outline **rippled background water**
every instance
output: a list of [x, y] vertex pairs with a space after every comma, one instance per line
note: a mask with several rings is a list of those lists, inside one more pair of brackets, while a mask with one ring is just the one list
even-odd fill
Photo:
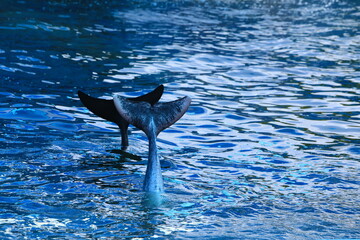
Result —
[[[32, 1], [2, 1], [0, 16], [0, 219], [0, 239], [150, 239], [297, 239], [360, 238], [360, 200], [359, 196], [360, 118], [359, 102], [360, 70], [360, 5], [358, 1], [343, 0], [209, 1]], [[165, 84], [163, 102], [187, 95], [193, 99], [192, 107], [182, 119], [158, 137], [166, 190], [166, 202], [159, 207], [152, 208], [144, 204], [141, 189], [147, 156], [147, 140], [141, 131], [131, 127], [130, 147], [126, 153], [120, 152], [120, 137], [116, 126], [95, 116], [83, 107], [76, 94], [79, 89], [97, 97], [110, 98], [114, 91], [127, 96], [136, 96], [152, 90], [159, 84]]]

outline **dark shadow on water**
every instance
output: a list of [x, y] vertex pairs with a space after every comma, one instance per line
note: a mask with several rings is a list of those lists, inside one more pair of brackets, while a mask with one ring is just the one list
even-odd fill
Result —
[[81, 165], [85, 167], [86, 166], [96, 169], [112, 169], [114, 168], [118, 170], [126, 170], [127, 168], [125, 165], [130, 162], [135, 162], [143, 160], [140, 156], [126, 152], [123, 150], [118, 149], [114, 149], [112, 150], [108, 150], [106, 151], [112, 154], [107, 154], [96, 156], [92, 156], [83, 161]]
[[126, 158], [139, 161], [142, 160], [140, 156], [130, 153], [126, 152], [126, 148], [124, 149], [120, 149], [122, 150], [118, 149], [108, 150], [108, 152], [121, 155], [120, 159], [123, 160], [127, 159]]

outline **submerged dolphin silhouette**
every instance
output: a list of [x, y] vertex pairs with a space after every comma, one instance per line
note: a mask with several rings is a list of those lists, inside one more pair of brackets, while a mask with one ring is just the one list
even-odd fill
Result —
[[[117, 124], [120, 130], [122, 142], [122, 147], [128, 147], [128, 131], [127, 131], [129, 123], [120, 115], [115, 106], [113, 100], [108, 100], [96, 98], [90, 96], [81, 91], [78, 91], [78, 95], [80, 99], [84, 106], [88, 108], [91, 112], [100, 117]], [[153, 91], [141, 96], [134, 98], [128, 98], [135, 102], [146, 102], [152, 105], [158, 102], [162, 95], [163, 94], [164, 86], [160, 85]]]
[[182, 117], [190, 105], [191, 99], [187, 96], [177, 100], [170, 102], [151, 104], [147, 102], [137, 102], [133, 100], [125, 98], [119, 95], [114, 95], [114, 104], [119, 113], [126, 121], [140, 129], [147, 135], [149, 143], [149, 147], [148, 160], [145, 178], [143, 188], [144, 191], [152, 193], [160, 193], [164, 191], [163, 182], [160, 163], [157, 152], [156, 139], [157, 141], [157, 135], [162, 131], [173, 124]]

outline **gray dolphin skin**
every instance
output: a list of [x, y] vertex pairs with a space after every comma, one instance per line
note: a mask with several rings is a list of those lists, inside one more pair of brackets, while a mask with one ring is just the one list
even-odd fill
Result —
[[150, 193], [162, 193], [164, 190], [163, 181], [160, 162], [158, 156], [156, 143], [157, 141], [157, 136], [159, 133], [173, 124], [183, 116], [189, 107], [192, 100], [187, 96], [171, 102], [159, 103], [151, 104], [147, 102], [136, 102], [130, 99], [125, 98], [119, 95], [114, 95], [114, 102], [115, 106], [122, 118], [123, 118], [129, 123], [142, 130], [147, 135], [149, 143], [148, 162], [144, 181], [143, 190]]
[[[109, 100], [96, 98], [90, 96], [81, 91], [78, 91], [78, 95], [80, 99], [84, 106], [88, 108], [91, 112], [100, 117], [109, 121], [113, 122], [118, 125], [121, 135], [121, 139], [122, 139], [121, 143], [123, 148], [126, 148], [128, 145], [128, 127], [129, 123], [123, 118], [120, 115], [115, 107], [113, 100]], [[153, 91], [141, 96], [134, 98], [128, 98], [134, 101], [143, 101], [147, 102], [152, 105], [158, 102], [162, 95], [163, 94], [164, 86], [160, 85]]]

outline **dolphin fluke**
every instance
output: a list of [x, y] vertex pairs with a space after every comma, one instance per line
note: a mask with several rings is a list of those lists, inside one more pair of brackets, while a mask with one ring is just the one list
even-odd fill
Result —
[[[90, 96], [81, 91], [78, 91], [78, 95], [80, 99], [84, 106], [88, 108], [91, 112], [100, 117], [117, 124], [120, 129], [122, 138], [122, 146], [128, 146], [128, 136], [127, 131], [129, 123], [120, 115], [116, 108], [113, 100], [108, 100], [96, 98]], [[153, 91], [141, 96], [134, 98], [128, 98], [136, 102], [142, 101], [146, 102], [152, 105], [156, 104], [162, 96], [164, 90], [164, 86], [160, 85]]]
[[138, 97], [132, 98], [127, 98], [130, 100], [138, 102], [141, 101], [147, 102], [151, 104], [152, 105], [156, 104], [160, 99], [162, 95], [164, 90], [164, 86], [162, 84], [157, 87], [157, 88], [150, 92], [144, 95], [142, 95]]
[[187, 96], [177, 100], [171, 102], [159, 103], [152, 105], [147, 102], [136, 102], [131, 99], [125, 98], [119, 95], [115, 95], [114, 100], [115, 106], [122, 118], [123, 118], [129, 123], [144, 131], [148, 135], [153, 132], [157, 135], [162, 131], [167, 128], [173, 124], [182, 117], [187, 110], [192, 100]]
[[148, 138], [149, 142], [149, 147], [148, 160], [145, 178], [143, 188], [144, 191], [152, 193], [162, 193], [164, 189], [160, 163], [157, 152], [157, 148], [156, 144], [157, 136], [160, 132], [173, 124], [182, 117], [189, 107], [191, 100], [188, 96], [171, 102], [159, 103], [152, 105], [146, 102], [137, 102], [125, 98], [119, 95], [114, 95], [114, 104], [119, 113], [126, 121], [144, 131]]
[[117, 123], [121, 121], [121, 117], [118, 113], [115, 107], [113, 100], [108, 100], [96, 98], [90, 96], [81, 91], [78, 91], [78, 95], [80, 99], [84, 106], [90, 110], [91, 112], [100, 117], [107, 120], [112, 122]]

